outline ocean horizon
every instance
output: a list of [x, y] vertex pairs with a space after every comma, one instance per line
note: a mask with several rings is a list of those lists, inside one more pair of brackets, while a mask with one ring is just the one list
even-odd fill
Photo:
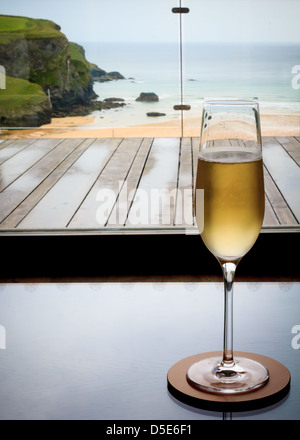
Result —
[[[102, 83], [94, 82], [94, 89], [100, 100], [112, 97], [123, 98], [127, 104], [124, 108], [92, 112], [95, 118], [94, 125], [106, 127], [129, 126], [154, 123], [180, 119], [180, 112], [173, 109], [174, 105], [181, 103], [181, 82], [183, 87], [183, 103], [192, 106], [186, 117], [196, 117], [200, 115], [203, 102], [208, 99], [243, 99], [259, 101], [262, 112], [269, 114], [300, 114], [300, 89], [293, 88], [293, 67], [300, 64], [300, 44], [295, 44], [205, 43], [184, 43], [182, 50], [182, 78], [180, 68], [179, 43], [145, 43], [79, 42], [84, 47], [87, 60], [108, 72], [118, 70], [126, 79]], [[153, 92], [159, 96], [159, 102], [153, 103], [136, 102], [136, 98], [143, 92]], [[163, 113], [167, 116], [152, 118], [146, 115], [149, 111]]]

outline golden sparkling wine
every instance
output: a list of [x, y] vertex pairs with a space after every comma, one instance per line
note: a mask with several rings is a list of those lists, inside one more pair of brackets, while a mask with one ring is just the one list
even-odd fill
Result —
[[[220, 153], [207, 153], [204, 157], [199, 157], [198, 162], [196, 185], [196, 189], [204, 189], [204, 227], [201, 236], [208, 249], [221, 260], [230, 261], [235, 261], [245, 255], [254, 244], [260, 232], [264, 216], [264, 187], [262, 158], [252, 153], [243, 152], [237, 153], [234, 157]], [[196, 205], [196, 219], [200, 215]]]

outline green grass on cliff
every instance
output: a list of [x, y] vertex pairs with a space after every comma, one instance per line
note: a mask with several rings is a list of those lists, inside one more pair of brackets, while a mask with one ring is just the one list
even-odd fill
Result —
[[21, 107], [29, 104], [32, 105], [38, 105], [48, 99], [46, 95], [38, 84], [35, 84], [23, 79], [8, 77], [6, 77], [6, 88], [0, 90], [0, 107], [4, 108], [8, 110], [16, 110]]
[[14, 40], [22, 38], [31, 39], [41, 38], [66, 37], [60, 31], [60, 27], [53, 22], [49, 20], [39, 19], [34, 19], [26, 17], [4, 15], [0, 15], [0, 44], [7, 44]]
[[72, 60], [76, 60], [82, 62], [88, 68], [90, 63], [85, 59], [85, 55], [84, 50], [79, 44], [73, 42], [69, 42], [70, 53], [71, 57]]
[[86, 60], [85, 56], [85, 52], [82, 46], [79, 45], [73, 42], [69, 42], [70, 57], [71, 57], [70, 61], [72, 65], [73, 65], [80, 77], [81, 81], [84, 86], [87, 86], [90, 80], [90, 71], [95, 65], [92, 64]]
[[71, 61], [76, 62], [76, 61], [80, 62], [90, 71], [94, 69], [98, 70], [103, 72], [103, 74], [105, 73], [101, 68], [100, 70], [98, 66], [97, 65], [86, 60], [85, 56], [85, 52], [83, 48], [83, 47], [78, 44], [73, 42], [69, 42], [70, 53], [71, 57]]
[[72, 62], [82, 63], [85, 67], [87, 69], [90, 71], [94, 68], [98, 68], [99, 69], [96, 65], [86, 60], [85, 56], [85, 52], [82, 46], [78, 44], [73, 42], [69, 42], [69, 46], [71, 59]]

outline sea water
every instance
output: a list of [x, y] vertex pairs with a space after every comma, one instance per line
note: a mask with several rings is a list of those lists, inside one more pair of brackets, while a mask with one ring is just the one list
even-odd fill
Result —
[[[295, 78], [298, 66], [300, 71], [300, 44], [257, 44], [243, 43], [239, 44], [193, 43], [184, 43], [180, 58], [179, 43], [100, 43], [82, 42], [88, 60], [106, 71], [119, 71], [126, 79], [102, 83], [94, 82], [94, 89], [100, 100], [111, 97], [117, 97], [125, 100], [126, 107], [93, 113], [95, 117], [94, 125], [101, 127], [123, 127], [161, 122], [180, 119], [180, 112], [174, 110], [173, 106], [182, 102], [191, 106], [188, 117], [199, 117], [204, 99], [249, 99], [258, 101], [263, 112], [270, 114], [300, 114], [300, 79]], [[135, 101], [141, 92], [155, 92], [159, 97], [159, 102], [145, 103]], [[167, 116], [152, 118], [145, 114], [150, 111], [163, 113]]]

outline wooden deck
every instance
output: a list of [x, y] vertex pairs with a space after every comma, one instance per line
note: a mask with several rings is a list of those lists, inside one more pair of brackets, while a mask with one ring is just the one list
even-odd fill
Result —
[[[78, 233], [115, 233], [164, 230], [173, 233], [186, 231], [197, 232], [193, 219], [193, 196], [197, 154], [199, 138], [124, 138], [92, 139], [72, 138], [62, 139], [43, 138], [39, 139], [3, 139], [0, 144], [0, 233], [54, 233], [58, 231], [65, 233], [73, 232]], [[300, 138], [292, 137], [264, 137], [263, 144], [266, 203], [266, 209], [263, 230], [278, 229], [300, 230]], [[151, 196], [157, 199], [159, 203], [151, 203]]]

